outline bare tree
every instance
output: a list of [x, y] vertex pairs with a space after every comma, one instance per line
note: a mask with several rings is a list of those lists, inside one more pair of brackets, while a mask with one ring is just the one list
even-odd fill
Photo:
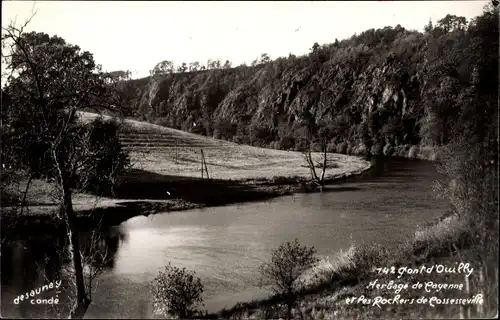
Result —
[[[303, 154], [307, 162], [311, 175], [311, 181], [322, 191], [324, 184], [324, 178], [327, 166], [327, 149], [326, 142], [324, 139], [322, 142], [322, 153], [323, 157], [322, 159], [322, 163], [315, 163], [312, 158], [311, 151], [311, 147], [305, 152]], [[323, 168], [319, 177], [316, 171], [316, 167], [320, 167]]]

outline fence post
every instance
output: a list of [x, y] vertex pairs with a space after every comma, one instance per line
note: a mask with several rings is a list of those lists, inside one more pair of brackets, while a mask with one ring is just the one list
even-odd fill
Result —
[[204, 176], [203, 161], [203, 151], [204, 150], [200, 149], [201, 153], [201, 162], [200, 160], [201, 168], [201, 177], [203, 180]]
[[206, 160], [205, 159], [203, 150], [201, 148], [202, 164], [201, 162], [202, 168], [201, 166], [202, 174], [202, 178], [203, 176], [203, 170], [205, 170], [206, 175], [208, 179], [210, 179], [206, 163]]

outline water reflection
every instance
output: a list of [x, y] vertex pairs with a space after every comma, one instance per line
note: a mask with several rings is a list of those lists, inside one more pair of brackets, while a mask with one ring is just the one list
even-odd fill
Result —
[[[2, 301], [1, 310], [3, 316], [17, 318], [40, 318], [67, 317], [69, 306], [69, 298], [72, 294], [71, 259], [68, 240], [64, 236], [54, 235], [30, 235], [20, 239], [7, 240], [1, 247], [1, 285]], [[121, 244], [127, 241], [127, 236], [120, 227], [110, 227], [105, 229], [80, 233], [81, 249], [86, 275], [93, 274], [114, 268], [118, 251]], [[60, 289], [50, 289], [36, 295], [33, 299], [44, 299], [57, 298], [59, 303], [50, 305], [45, 304], [37, 305], [37, 300], [13, 301], [19, 296], [55, 282], [62, 281]]]

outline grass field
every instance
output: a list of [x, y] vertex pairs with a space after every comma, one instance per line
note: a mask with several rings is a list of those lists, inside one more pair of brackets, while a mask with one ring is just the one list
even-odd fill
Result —
[[[195, 207], [211, 206], [248, 201], [260, 200], [301, 190], [301, 183], [310, 179], [310, 172], [303, 154], [298, 152], [274, 150], [241, 145], [134, 120], [124, 120], [120, 128], [120, 139], [131, 160], [131, 168], [121, 177], [123, 182], [116, 189], [114, 198], [98, 197], [93, 195], [78, 193], [73, 195], [73, 204], [75, 211], [86, 215], [94, 209], [107, 210], [103, 215], [121, 216], [124, 220], [131, 215], [189, 209]], [[27, 208], [19, 211], [18, 205], [23, 196], [28, 179], [13, 172], [10, 183], [2, 185], [2, 213], [11, 212], [14, 220], [22, 212], [24, 216], [45, 216], [56, 210], [60, 201], [57, 197], [57, 189], [54, 183], [33, 179], [26, 197]], [[370, 168], [370, 163], [357, 157], [338, 154], [327, 154], [328, 159], [325, 179], [334, 179], [358, 174]], [[210, 180], [201, 178], [201, 150], [203, 150]], [[82, 122], [89, 122], [98, 115], [81, 111], [80, 116]], [[322, 154], [313, 153], [311, 157], [319, 163], [322, 159]], [[317, 174], [321, 175], [321, 169], [317, 168]]]
[[[299, 152], [260, 148], [223, 141], [143, 122], [132, 120], [125, 120], [120, 135], [124, 147], [129, 153], [134, 168], [163, 175], [183, 177], [201, 177], [201, 150], [203, 150], [210, 178], [217, 179], [245, 180], [250, 179], [271, 179], [275, 177], [299, 177], [306, 178], [310, 177], [310, 172], [303, 154]], [[327, 155], [328, 163], [325, 178], [332, 178], [340, 175], [357, 172], [365, 169], [370, 166], [368, 162], [357, 157], [331, 153]], [[96, 114], [81, 112], [82, 121], [88, 121], [95, 118]], [[322, 157], [321, 153], [313, 153], [312, 158], [320, 163]], [[319, 175], [322, 169], [317, 169]]]

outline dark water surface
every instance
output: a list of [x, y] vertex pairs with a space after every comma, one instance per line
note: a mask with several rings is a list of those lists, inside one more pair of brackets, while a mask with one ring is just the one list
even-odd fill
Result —
[[[301, 243], [315, 247], [321, 256], [334, 256], [339, 250], [348, 248], [355, 243], [377, 243], [388, 246], [393, 246], [408, 238], [421, 226], [438, 218], [445, 210], [444, 204], [434, 198], [432, 183], [439, 178], [433, 162], [399, 159], [377, 159], [372, 173], [355, 181], [330, 185], [327, 192], [280, 197], [270, 201], [201, 209], [150, 216], [133, 218], [118, 226], [110, 228], [103, 233], [104, 238], [99, 248], [113, 258], [100, 278], [86, 318], [150, 318], [151, 312], [148, 284], [169, 261], [178, 266], [194, 270], [205, 285], [205, 305], [209, 312], [232, 306], [237, 302], [266, 296], [268, 292], [257, 287], [258, 265], [270, 257], [271, 250], [284, 241], [298, 238]], [[67, 263], [58, 258], [56, 251], [66, 247], [62, 241], [49, 235], [8, 242], [2, 248], [2, 317], [43, 317], [48, 314], [46, 305], [33, 306], [28, 302], [12, 303], [17, 295], [59, 279], [63, 279], [63, 286], [68, 285], [63, 266]], [[44, 293], [49, 298], [56, 295], [55, 289]], [[65, 292], [63, 288], [59, 296], [64, 300]]]

